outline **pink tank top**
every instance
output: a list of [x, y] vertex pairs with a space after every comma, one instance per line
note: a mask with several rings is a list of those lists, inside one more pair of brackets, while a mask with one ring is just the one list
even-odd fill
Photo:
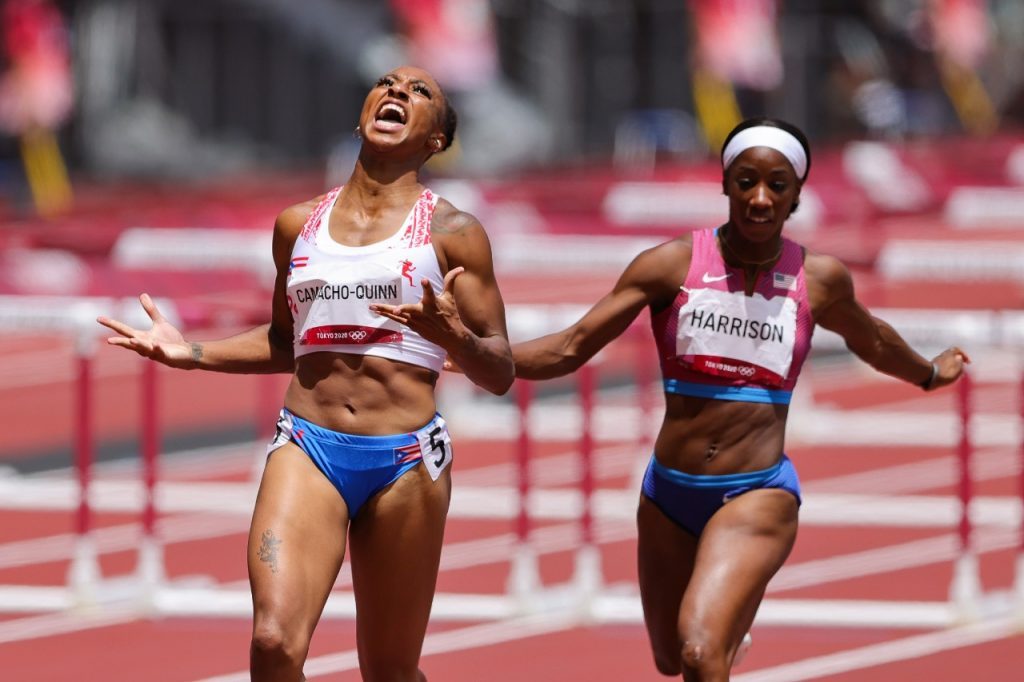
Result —
[[808, 300], [803, 265], [803, 249], [799, 244], [784, 238], [782, 254], [772, 270], [760, 273], [752, 295], [745, 296], [743, 270], [726, 265], [718, 248], [715, 229], [694, 231], [691, 263], [683, 286], [671, 305], [652, 317], [652, 327], [658, 349], [666, 392], [723, 400], [788, 404], [798, 376], [809, 350], [814, 325]]

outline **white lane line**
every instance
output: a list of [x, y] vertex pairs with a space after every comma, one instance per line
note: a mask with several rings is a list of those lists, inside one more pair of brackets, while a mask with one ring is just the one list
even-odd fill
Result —
[[104, 605], [102, 611], [62, 612], [9, 620], [0, 623], [0, 644], [52, 636], [96, 628], [107, 627], [137, 620], [140, 616], [137, 607], [133, 604], [125, 606]]
[[[248, 531], [248, 521], [234, 516], [195, 514], [159, 520], [157, 527], [157, 535], [163, 545], [216, 538]], [[78, 536], [70, 533], [12, 542], [0, 545], [0, 569], [66, 560], [74, 557]], [[100, 554], [104, 554], [137, 549], [141, 535], [141, 523], [133, 523], [101, 528], [93, 531], [93, 540]]]
[[[6, 390], [70, 382], [75, 381], [75, 365], [76, 357], [69, 347], [57, 349], [23, 351], [5, 359], [0, 377], [0, 390]], [[122, 357], [104, 353], [97, 356], [93, 364], [94, 379], [134, 375], [139, 373], [141, 365], [136, 358], [126, 354]]]
[[1020, 634], [1020, 621], [1014, 617], [1005, 617], [935, 632], [908, 637], [748, 672], [732, 676], [733, 682], [798, 682], [917, 658], [1006, 638]]
[[[423, 657], [493, 645], [567, 630], [578, 624], [578, 617], [574, 614], [556, 612], [500, 621], [428, 634], [424, 641], [422, 653]], [[310, 677], [358, 669], [358, 652], [353, 649], [307, 659], [304, 669], [305, 674]], [[248, 671], [205, 678], [199, 682], [246, 682], [250, 679]]]
[[[530, 468], [531, 484], [536, 487], [555, 486], [579, 482], [581, 474], [579, 456], [575, 451], [538, 457], [536, 462], [541, 465]], [[633, 445], [602, 446], [595, 451], [594, 474], [600, 478], [611, 478], [633, 473], [639, 462], [645, 465], [650, 455], [642, 453]], [[516, 464], [510, 462], [484, 466], [456, 472], [458, 486], [468, 485], [479, 486], [506, 486], [517, 480]]]
[[[877, 494], [896, 494], [954, 485], [959, 481], [958, 458], [947, 455], [905, 464], [901, 464], [855, 473], [810, 480], [804, 485], [806, 491], [815, 493], [842, 492], [869, 490]], [[971, 464], [972, 481], [978, 482], [998, 479], [1018, 475], [1021, 469], [1020, 456], [1009, 449], [1001, 448], [976, 452]]]
[[[960, 556], [959, 537], [954, 532], [940, 536], [797, 563], [784, 565], [768, 586], [768, 593], [774, 593], [874, 575], [885, 574], [905, 569], [952, 561]], [[982, 528], [973, 537], [973, 549], [979, 555], [1014, 547], [1019, 541], [1019, 534], [1015, 528]]]

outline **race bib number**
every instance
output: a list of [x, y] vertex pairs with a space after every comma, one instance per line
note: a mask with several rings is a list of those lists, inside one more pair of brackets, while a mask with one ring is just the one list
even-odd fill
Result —
[[428, 427], [417, 434], [423, 458], [424, 463], [432, 479], [436, 481], [443, 470], [451, 464], [453, 455], [451, 440], [446, 423], [443, 418], [439, 417]]

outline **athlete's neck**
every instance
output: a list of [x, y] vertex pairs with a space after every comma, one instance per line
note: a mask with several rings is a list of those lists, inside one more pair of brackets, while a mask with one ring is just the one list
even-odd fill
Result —
[[[718, 240], [721, 246], [721, 252], [724, 259], [731, 265], [750, 271], [770, 267], [780, 258], [784, 246], [784, 242], [780, 235], [777, 239], [777, 247], [772, 241], [763, 245], [749, 246], [742, 246], [732, 243], [734, 236], [727, 223], [718, 229]], [[768, 249], [773, 249], [772, 254], [766, 257], [764, 252]], [[748, 255], [751, 250], [761, 252]]]
[[420, 157], [412, 158], [404, 158], [375, 155], [364, 149], [360, 154], [353, 168], [350, 181], [384, 187], [418, 182], [418, 175], [423, 163], [424, 159]]
[[379, 174], [368, 173], [362, 163], [358, 162], [344, 188], [344, 193], [350, 198], [365, 206], [384, 208], [398, 204], [405, 204], [415, 200], [423, 190], [416, 171], [406, 171], [393, 177], [383, 177]]

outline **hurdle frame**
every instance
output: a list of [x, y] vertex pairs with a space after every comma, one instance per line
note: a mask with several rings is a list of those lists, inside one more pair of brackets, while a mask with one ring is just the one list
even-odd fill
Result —
[[[140, 613], [188, 616], [251, 616], [251, 599], [248, 589], [221, 588], [169, 581], [164, 571], [162, 547], [157, 529], [159, 431], [156, 365], [145, 360], [143, 399], [153, 420], [143, 424], [142, 535], [135, 574], [104, 580], [99, 571], [95, 543], [91, 531], [92, 450], [91, 409], [92, 358], [98, 334], [95, 328], [95, 314], [118, 310], [117, 302], [104, 299], [89, 302], [88, 310], [71, 315], [75, 322], [40, 320], [32, 329], [73, 330], [82, 337], [76, 342], [78, 412], [76, 452], [79, 498], [75, 517], [79, 535], [65, 587], [0, 586], [0, 612], [29, 612], [98, 609], [113, 601], [135, 600]], [[577, 394], [583, 424], [580, 441], [582, 492], [578, 516], [582, 540], [575, 548], [575, 573], [569, 583], [543, 586], [537, 569], [538, 553], [531, 543], [531, 507], [547, 493], [533, 490], [530, 481], [532, 392], [527, 382], [517, 382], [516, 390], [519, 427], [515, 500], [515, 550], [506, 594], [436, 594], [432, 616], [436, 620], [469, 621], [508, 618], [530, 613], [574, 609], [581, 623], [642, 623], [638, 597], [606, 586], [601, 574], [600, 551], [593, 535], [595, 487], [593, 483], [593, 414], [597, 405], [599, 359], [582, 367], [577, 378]], [[971, 378], [968, 374], [957, 389], [960, 430], [958, 443], [960, 519], [957, 530], [961, 549], [947, 601], [919, 602], [836, 600], [764, 599], [756, 623], [767, 624], [879, 627], [946, 627], [1003, 613], [1011, 607], [1006, 603], [995, 608], [979, 586], [977, 558], [972, 545], [970, 462], [973, 448], [971, 436]], [[336, 590], [328, 601], [324, 618], [352, 618], [355, 612], [352, 591]], [[1023, 524], [1012, 600], [1024, 614], [1024, 528]], [[1020, 385], [1021, 420], [1024, 424], [1024, 377]], [[641, 427], [640, 442], [649, 443], [649, 434]], [[652, 407], [641, 391], [636, 402]], [[1021, 495], [1024, 499], [1024, 473], [1021, 474]], [[1024, 441], [1019, 449], [1024, 460]]]

